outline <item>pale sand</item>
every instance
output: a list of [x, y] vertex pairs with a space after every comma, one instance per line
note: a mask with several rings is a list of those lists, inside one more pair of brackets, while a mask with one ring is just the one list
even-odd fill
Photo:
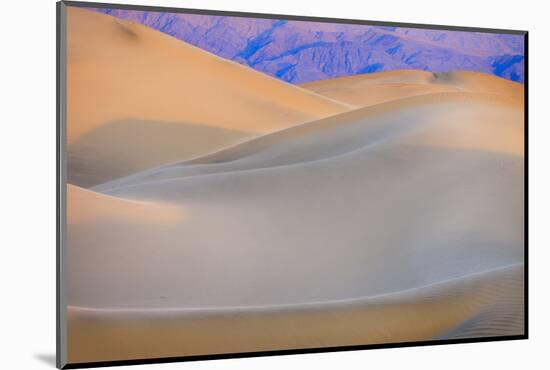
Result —
[[[71, 360], [79, 360], [147, 357], [431, 339], [475, 335], [522, 334], [521, 273], [518, 269], [508, 287], [485, 285], [480, 290], [458, 284], [459, 288], [442, 288], [429, 305], [415, 297], [425, 286], [523, 263], [523, 132], [521, 106], [514, 98], [486, 94], [450, 93], [402, 99], [283, 130], [205, 157], [164, 166], [95, 189], [127, 200], [166, 204], [184, 208], [186, 217], [176, 224], [152, 222], [147, 227], [130, 219], [105, 222], [100, 214], [69, 229], [68, 291], [70, 307], [84, 307], [70, 310]], [[420, 288], [405, 301], [358, 307], [347, 300], [370, 298]], [[283, 308], [288, 306], [307, 305], [297, 313]], [[501, 276], [492, 280], [497, 285], [507, 281]], [[136, 340], [119, 343], [126, 335]], [[193, 316], [178, 315], [191, 309]], [[336, 308], [333, 302], [347, 301]]]
[[344, 77], [307, 83], [300, 86], [327, 97], [358, 106], [368, 106], [400, 98], [442, 92], [455, 92], [459, 91], [508, 95], [523, 99], [523, 85], [504, 79], [480, 73], [463, 71], [446, 73], [436, 73], [414, 70], [400, 70]]
[[[109, 195], [181, 205], [188, 211], [185, 220], [177, 225], [154, 224], [146, 228], [132, 221], [90, 222], [73, 227], [68, 236], [69, 252], [68, 284], [73, 305], [88, 307], [188, 307], [285, 304], [346, 299], [403, 290], [500, 266], [521, 262], [523, 257], [523, 197], [523, 160], [519, 157], [482, 151], [402, 146], [370, 148], [317, 161], [249, 170], [237, 170], [149, 182], [108, 191]], [[121, 262], [127, 274], [120, 274]]]
[[412, 290], [372, 298], [291, 306], [226, 308], [207, 310], [93, 310], [74, 307], [68, 307], [69, 329], [69, 362], [97, 361], [99, 355], [102, 360], [140, 359], [177, 356], [325, 347], [418, 341], [434, 339], [484, 337], [503, 335], [516, 335], [523, 332], [524, 322], [523, 266], [511, 266]]
[[[350, 106], [318, 95], [310, 91], [275, 79], [233, 62], [221, 58], [147, 27], [83, 9], [68, 7], [68, 72], [67, 81], [69, 176], [71, 183], [87, 187], [151, 167], [151, 159], [144, 161], [146, 153], [138, 157], [132, 148], [138, 147], [151, 137], [180, 140], [180, 150], [175, 157], [174, 152], [157, 145], [148, 150], [156, 153], [156, 165], [205, 153], [253, 136], [348, 110]], [[164, 124], [180, 124], [181, 130], [121, 130], [115, 124], [133, 120]], [[111, 165], [102, 173], [102, 165], [111, 157]], [[72, 166], [71, 158], [78, 158], [78, 166]], [[103, 129], [102, 135], [95, 135], [94, 130]], [[205, 127], [204, 136], [197, 128]], [[210, 139], [216, 134], [215, 143]]]

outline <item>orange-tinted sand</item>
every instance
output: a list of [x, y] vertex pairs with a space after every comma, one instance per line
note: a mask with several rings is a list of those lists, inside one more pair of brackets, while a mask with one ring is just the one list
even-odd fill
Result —
[[[218, 57], [147, 27], [83, 9], [68, 7], [67, 101], [68, 107], [68, 125], [67, 129], [68, 153], [76, 164], [69, 163], [69, 182], [86, 187], [153, 166], [206, 153], [250, 137], [348, 110], [350, 106], [316, 94], [307, 90], [279, 81], [233, 62]], [[138, 149], [148, 144], [151, 137], [156, 138], [154, 151], [143, 150], [140, 156]], [[164, 148], [161, 143], [165, 141], [172, 142], [177, 139], [180, 145]], [[127, 123], [135, 122], [143, 128], [134, 130]], [[148, 156], [155, 152], [155, 162]]]
[[412, 96], [446, 92], [466, 92], [499, 94], [516, 97], [522, 100], [523, 96], [523, 86], [518, 83], [481, 73], [464, 71], [445, 73], [435, 73], [413, 70], [394, 71], [352, 76], [318, 81], [302, 84], [303, 87], [324, 96], [358, 106], [367, 106]]
[[185, 219], [185, 212], [183, 208], [170, 205], [123, 199], [112, 197], [68, 184], [67, 187], [67, 220], [69, 228], [73, 225], [94, 224], [94, 223], [111, 222], [133, 223], [147, 225], [151, 223], [175, 223]]

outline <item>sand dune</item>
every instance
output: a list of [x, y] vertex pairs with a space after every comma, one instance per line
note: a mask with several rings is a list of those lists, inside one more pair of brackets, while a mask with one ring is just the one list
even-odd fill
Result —
[[480, 73], [463, 71], [444, 73], [436, 73], [414, 70], [401, 70], [344, 77], [307, 83], [300, 86], [327, 97], [358, 106], [368, 106], [407, 97], [434, 93], [463, 91], [467, 92], [497, 94], [512, 96], [522, 99], [523, 95], [523, 85], [504, 79]]
[[161, 166], [84, 191], [114, 201], [181, 208], [186, 216], [178, 221], [142, 223], [135, 219], [109, 218], [111, 205], [93, 211], [93, 217], [73, 223], [68, 233], [69, 357], [74, 362], [83, 361], [166, 356], [464, 337], [523, 334], [522, 278], [523, 246], [523, 119], [521, 102], [510, 96], [460, 92], [432, 94], [396, 100], [285, 129], [197, 159]]
[[[93, 361], [99, 357], [105, 360], [131, 359], [234, 352], [305, 348], [428, 340], [437, 338], [485, 336], [522, 333], [523, 329], [523, 266], [517, 265], [468, 276], [412, 290], [364, 299], [285, 306], [181, 310], [98, 310], [69, 307], [69, 361], [74, 362]], [[488, 332], [480, 318], [494, 307], [502, 320], [490, 323]], [[466, 322], [466, 328], [456, 324]]]
[[133, 186], [146, 182], [221, 172], [240, 171], [310, 162], [380, 146], [401, 145], [481, 150], [523, 156], [523, 102], [514, 98], [497, 95], [466, 93], [441, 93], [401, 99], [344, 113], [321, 120], [304, 124], [257, 138], [241, 144], [198, 158], [152, 169], [94, 187], [95, 191], [106, 191], [123, 186]]
[[522, 85], [479, 73], [463, 72], [436, 74], [420, 71], [396, 71], [340, 78], [304, 84], [302, 88], [282, 82], [240, 65], [218, 57], [147, 27], [78, 8], [68, 8], [68, 15], [68, 167], [68, 182], [83, 187], [90, 187], [161, 165], [202, 155], [256, 136], [347, 111], [359, 106], [366, 106], [418, 95], [459, 91], [495, 93], [521, 97]]
[[388, 72], [330, 80], [294, 87], [221, 59], [147, 28], [83, 10], [69, 9], [69, 180], [84, 187], [68, 185], [67, 281], [69, 361], [77, 362], [188, 355], [519, 334], [523, 334], [524, 151], [523, 86], [488, 76], [463, 72], [440, 74], [412, 71]]
[[[245, 143], [229, 150], [232, 154], [211, 159], [203, 166], [185, 162], [149, 172], [145, 181], [136, 175], [130, 183], [97, 190], [122, 198], [167, 203], [185, 207], [192, 216], [176, 227], [143, 229], [128, 225], [97, 225], [81, 228], [70, 237], [79, 248], [70, 264], [76, 270], [70, 280], [75, 287], [72, 304], [87, 307], [115, 307], [198, 306], [284, 304], [363, 297], [412, 288], [522, 261], [523, 221], [523, 159], [519, 147], [511, 146], [509, 135], [517, 138], [522, 136], [521, 116], [514, 115], [518, 108], [504, 104], [501, 96], [450, 94], [434, 100], [445, 104], [439, 112], [432, 103], [423, 108], [422, 98], [410, 98], [405, 106], [415, 107], [425, 119], [415, 122], [410, 110], [397, 111], [395, 106], [378, 106], [318, 122], [318, 126], [307, 124]], [[130, 282], [119, 277], [116, 255], [126, 255], [125, 268], [133, 272], [144, 290], [128, 293]], [[468, 138], [469, 127], [477, 127], [479, 138], [458, 146], [455, 139], [456, 124]], [[491, 120], [497, 121], [501, 132], [497, 139], [487, 140], [494, 128]], [[108, 262], [98, 266], [88, 263], [95, 255]], [[254, 277], [254, 284], [242, 285], [245, 277]], [[442, 120], [450, 110], [454, 120]], [[113, 226], [118, 230], [114, 236], [109, 231]], [[389, 277], [386, 271], [400, 271]], [[450, 109], [458, 102], [461, 109]], [[155, 240], [153, 250], [149, 240]], [[158, 296], [169, 297], [165, 302]]]
[[[318, 95], [305, 89], [282, 82], [233, 62], [228, 61], [147, 27], [83, 9], [68, 7], [68, 125], [67, 134], [69, 156], [80, 159], [77, 167], [69, 165], [69, 181], [75, 185], [89, 186], [148, 167], [151, 163], [140, 163], [142, 156], [135, 157], [135, 151], [123, 152], [124, 147], [136, 148], [142, 143], [147, 132], [130, 130], [113, 132], [108, 136], [92, 142], [94, 131], [121, 121], [143, 121], [183, 125], [177, 133], [181, 146], [180, 159], [211, 151], [212, 145], [198, 145], [209, 143], [211, 132], [218, 129], [217, 148], [237, 142], [239, 138], [245, 138], [348, 110], [350, 106]], [[175, 160], [171, 151], [162, 158], [163, 148], [156, 146], [158, 165]], [[101, 164], [107, 157], [118, 164], [117, 172], [113, 172], [114, 163], [108, 173], [100, 173]], [[208, 131], [201, 136], [195, 126], [204, 126]], [[89, 147], [96, 145], [96, 155], [89, 155]], [[166, 131], [163, 136], [169, 140], [168, 134], [175, 131]], [[149, 134], [159, 137], [161, 130]], [[118, 145], [118, 150], [108, 151]], [[223, 136], [228, 130], [230, 135]]]

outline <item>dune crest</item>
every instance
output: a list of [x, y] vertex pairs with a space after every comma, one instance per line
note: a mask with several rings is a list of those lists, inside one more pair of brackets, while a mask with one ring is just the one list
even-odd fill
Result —
[[185, 219], [186, 215], [184, 209], [170, 205], [139, 201], [133, 201], [109, 196], [68, 184], [67, 187], [67, 222], [70, 227], [80, 225], [94, 223], [110, 222], [135, 223], [147, 225], [151, 223], [176, 223]]

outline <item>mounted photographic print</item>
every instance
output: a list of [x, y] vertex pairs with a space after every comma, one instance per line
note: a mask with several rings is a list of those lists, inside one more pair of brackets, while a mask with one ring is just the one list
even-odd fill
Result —
[[137, 6], [64, 1], [58, 4], [58, 367], [62, 368], [282, 354], [527, 338], [527, 247], [526, 228], [527, 32], [520, 31]]

